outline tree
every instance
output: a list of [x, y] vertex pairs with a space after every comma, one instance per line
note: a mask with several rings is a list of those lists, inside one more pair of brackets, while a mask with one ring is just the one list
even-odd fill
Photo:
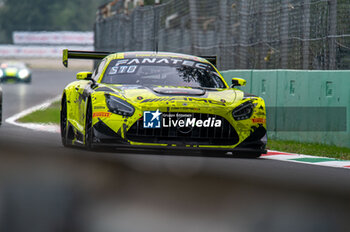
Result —
[[93, 25], [96, 17], [96, 13], [98, 6], [103, 4], [106, 0], [26, 0], [4, 0], [4, 4], [0, 9], [0, 42], [10, 43], [12, 39], [12, 32], [17, 30], [32, 31], [53, 31], [62, 30], [85, 31], [89, 31], [93, 30]]

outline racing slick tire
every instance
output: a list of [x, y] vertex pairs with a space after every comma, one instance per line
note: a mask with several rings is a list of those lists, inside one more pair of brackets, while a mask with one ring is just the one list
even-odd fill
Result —
[[92, 124], [92, 110], [91, 101], [89, 98], [86, 111], [86, 115], [85, 130], [85, 148], [88, 150], [92, 150], [94, 149], [93, 144], [94, 134]]
[[60, 119], [60, 123], [61, 137], [62, 145], [66, 147], [68, 146], [67, 139], [67, 127], [68, 129], [67, 120], [67, 104], [66, 97], [65, 94], [62, 98], [61, 105]]

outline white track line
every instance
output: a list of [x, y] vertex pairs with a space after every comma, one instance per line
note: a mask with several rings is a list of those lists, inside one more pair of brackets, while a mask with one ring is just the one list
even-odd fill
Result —
[[17, 122], [18, 119], [30, 114], [35, 111], [45, 109], [51, 105], [54, 101], [56, 101], [60, 100], [61, 96], [58, 96], [54, 98], [49, 100], [39, 105], [32, 107], [14, 115], [6, 119], [5, 122], [13, 125], [39, 131], [44, 131], [54, 133], [59, 133], [60, 129], [59, 126], [53, 124], [35, 123], [23, 123]]
[[[349, 169], [350, 167], [350, 161], [348, 160], [341, 160], [333, 158], [316, 156], [307, 155], [291, 153], [275, 151], [273, 150], [268, 150], [268, 154], [262, 156], [261, 158], [266, 159], [276, 160], [283, 161], [291, 162], [308, 164], [312, 165], [325, 166], [339, 168], [344, 168]], [[328, 161], [321, 161], [317, 162], [307, 161], [297, 160], [300, 159], [304, 159], [302, 158], [319, 159], [323, 159], [321, 158], [327, 159], [331, 159]]]

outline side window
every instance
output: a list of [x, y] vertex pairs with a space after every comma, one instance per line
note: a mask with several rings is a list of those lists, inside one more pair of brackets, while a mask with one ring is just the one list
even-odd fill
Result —
[[101, 74], [106, 63], [106, 59], [103, 59], [98, 65], [96, 69], [94, 70], [93, 74], [93, 78], [95, 81], [99, 81], [98, 80]]

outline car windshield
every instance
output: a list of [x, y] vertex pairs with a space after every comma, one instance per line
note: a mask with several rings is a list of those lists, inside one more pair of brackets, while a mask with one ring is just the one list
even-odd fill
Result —
[[211, 65], [205, 63], [189, 60], [162, 58], [138, 58], [132, 59], [114, 60], [110, 62], [102, 80], [102, 83], [113, 84], [126, 84], [149, 85], [162, 85], [182, 87], [220, 88], [225, 88], [225, 85], [215, 70]]

